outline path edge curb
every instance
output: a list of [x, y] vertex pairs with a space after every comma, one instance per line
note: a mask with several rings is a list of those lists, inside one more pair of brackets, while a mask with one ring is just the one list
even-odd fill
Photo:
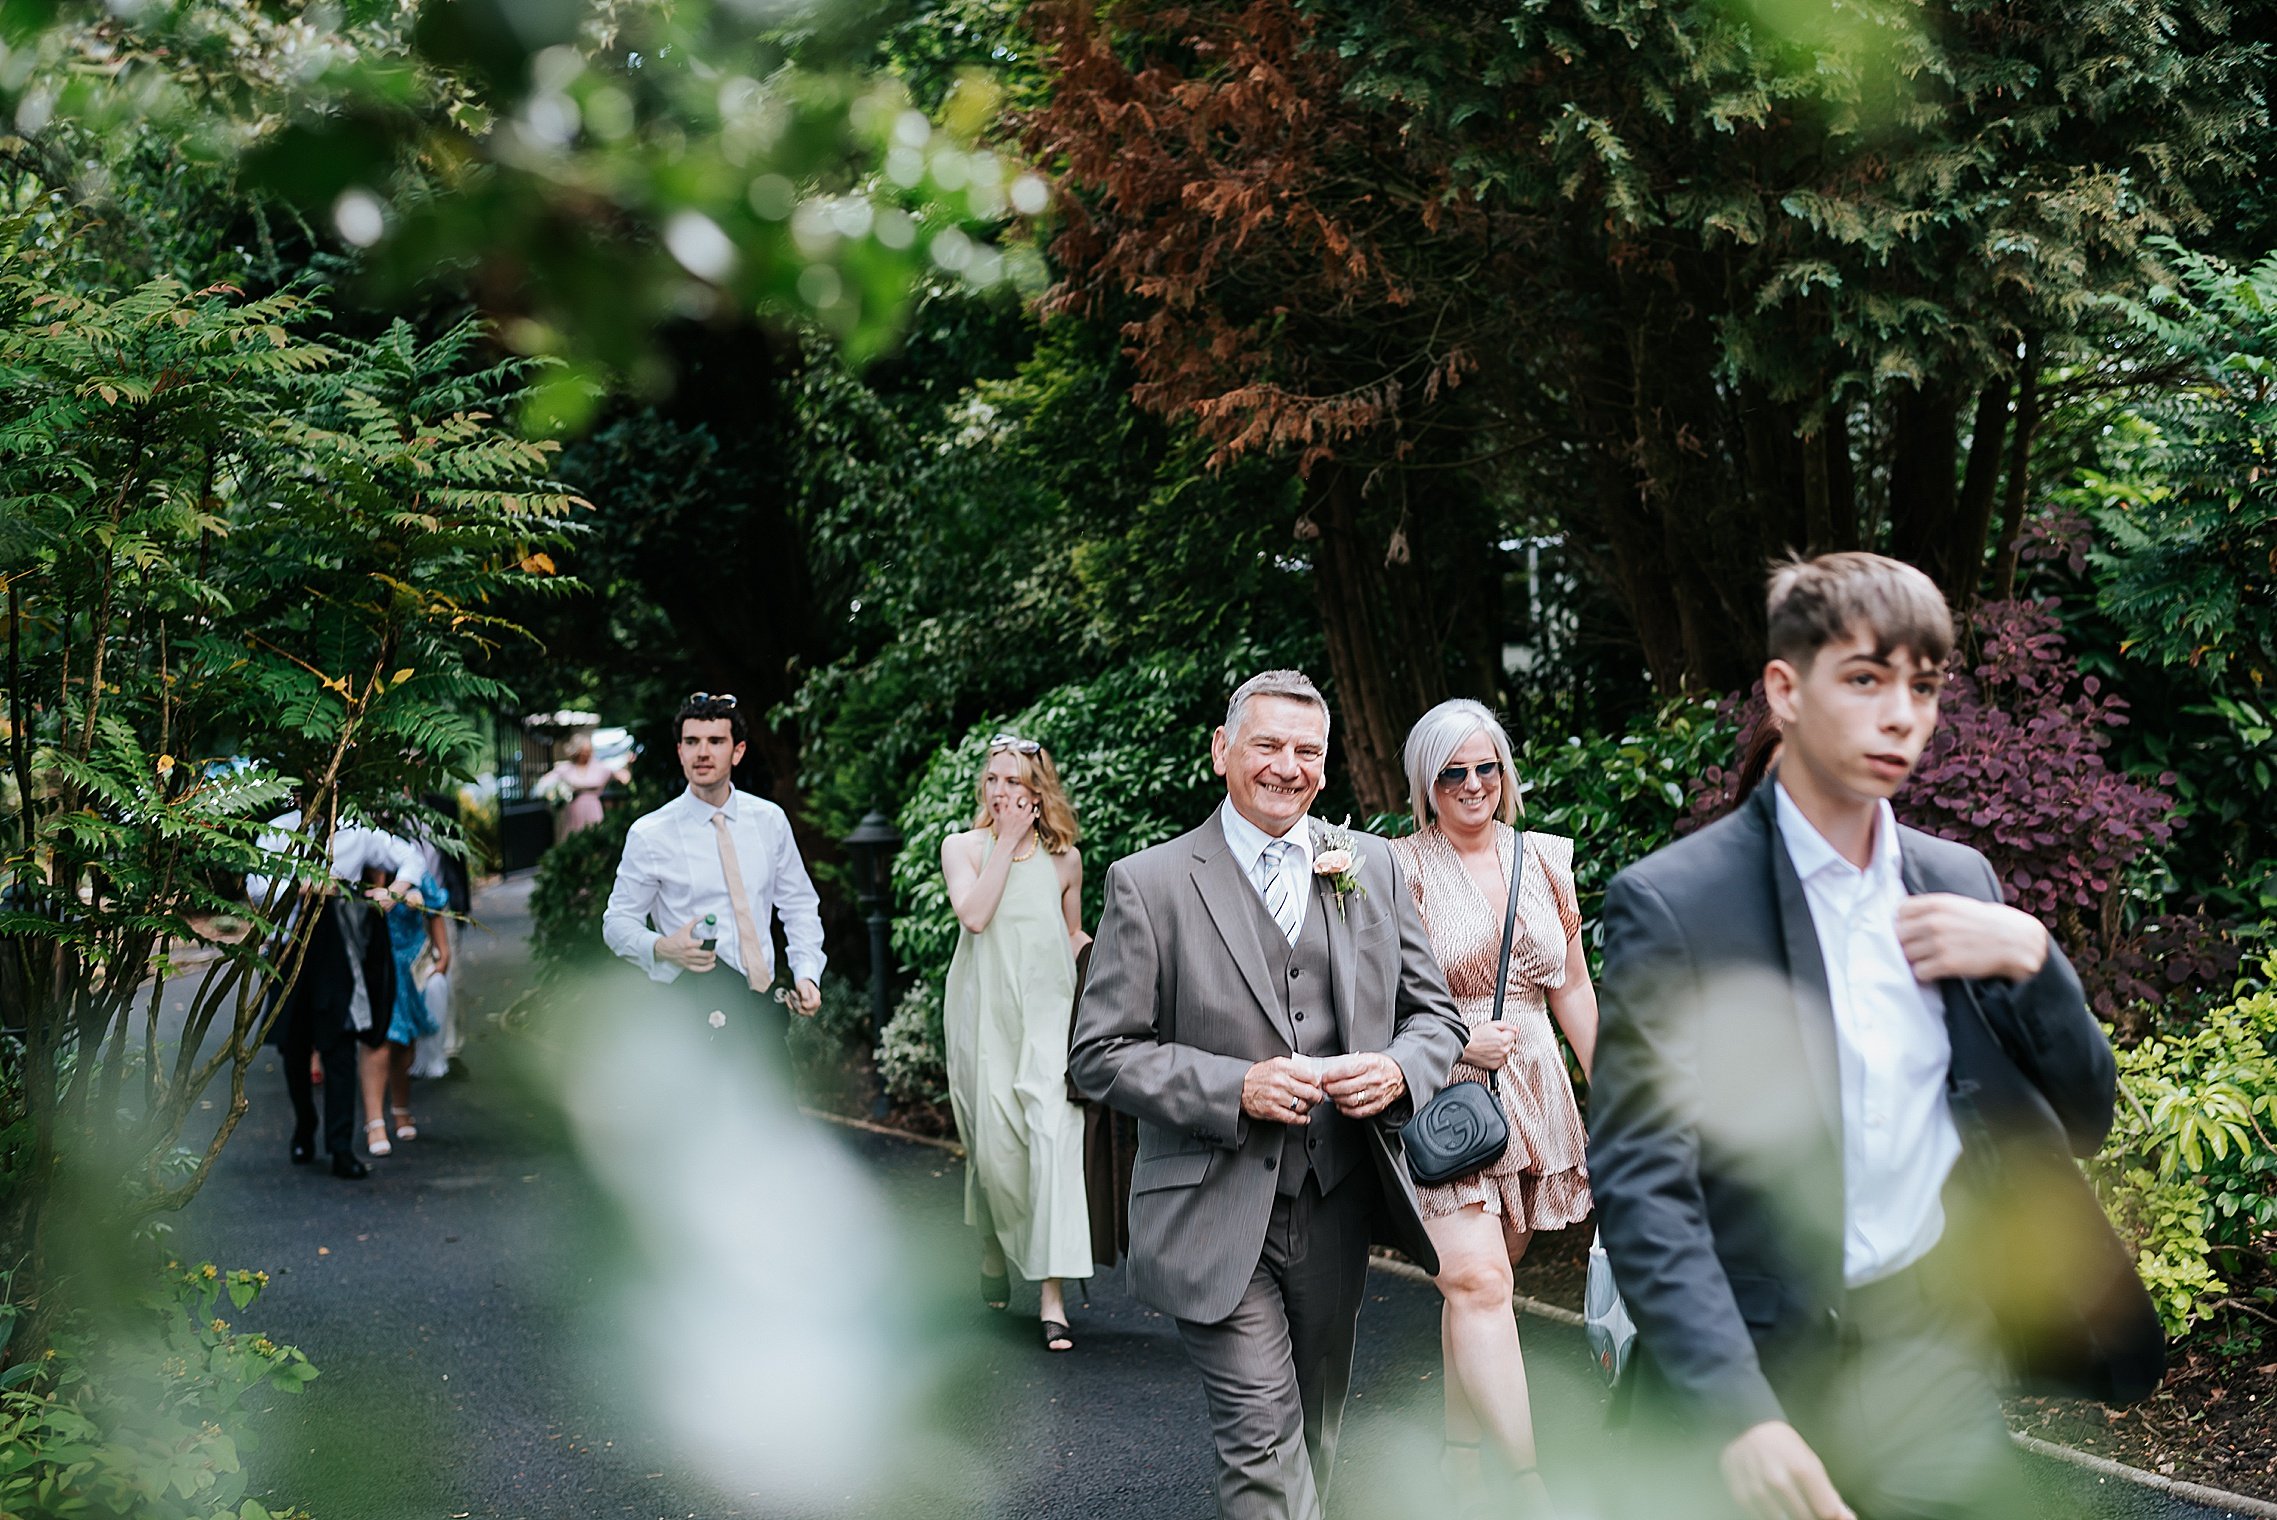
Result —
[[[2108, 1458], [2014, 1431], [2011, 1438], [2018, 1447], [2039, 1456], [2071, 1465], [2105, 1478], [2119, 1480], [2234, 1515], [2251, 1517], [2255, 1520], [2277, 1520], [2277, 1503], [2147, 1471]], [[941, 1150], [961, 1159], [966, 1152], [960, 1143], [850, 1116], [801, 1107], [801, 1113], [846, 1128]], [[1571, 1327], [1581, 1327], [1586, 1322], [1581, 1314], [1519, 1293], [1512, 1300], [1517, 1312]], [[1371, 1251], [1371, 1266], [1412, 1281], [1431, 1285], [1433, 1278], [1412, 1263], [1377, 1248]]]
[[800, 1105], [799, 1111], [802, 1115], [853, 1130], [938, 1149], [960, 1159], [967, 1153], [959, 1142], [937, 1137], [927, 1136], [870, 1120]]
[[2015, 1445], [2034, 1454], [2075, 1466], [2103, 1477], [2125, 1481], [2230, 1514], [2255, 1517], [2259, 1520], [2277, 1520], [2277, 1503], [2140, 1469], [2102, 1456], [2021, 1433], [2011, 1433]]

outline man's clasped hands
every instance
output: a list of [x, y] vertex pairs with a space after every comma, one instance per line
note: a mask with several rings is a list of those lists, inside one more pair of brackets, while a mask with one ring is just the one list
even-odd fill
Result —
[[1306, 1123], [1314, 1107], [1326, 1099], [1349, 1118], [1368, 1118], [1384, 1110], [1405, 1091], [1405, 1077], [1395, 1060], [1380, 1051], [1325, 1057], [1297, 1055], [1271, 1058], [1254, 1064], [1245, 1076], [1242, 1094], [1242, 1111], [1254, 1119], [1282, 1123]]

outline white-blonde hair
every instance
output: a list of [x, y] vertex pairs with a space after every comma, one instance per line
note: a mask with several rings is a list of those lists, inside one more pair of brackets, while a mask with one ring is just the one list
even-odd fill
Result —
[[1436, 778], [1458, 748], [1475, 735], [1486, 734], [1501, 765], [1501, 791], [1496, 816], [1503, 823], [1514, 823], [1518, 813], [1519, 795], [1511, 747], [1506, 732], [1491, 710], [1476, 700], [1459, 698], [1442, 702], [1425, 713], [1413, 727], [1404, 744], [1403, 760], [1415, 822], [1418, 830], [1436, 818], [1432, 798]]

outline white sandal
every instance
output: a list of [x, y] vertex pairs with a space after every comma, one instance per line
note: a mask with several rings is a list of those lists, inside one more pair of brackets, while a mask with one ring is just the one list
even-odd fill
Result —
[[366, 1148], [369, 1154], [375, 1157], [384, 1157], [392, 1154], [392, 1145], [387, 1137], [387, 1127], [382, 1120], [367, 1120], [364, 1127], [366, 1131]]
[[417, 1130], [411, 1121], [411, 1109], [391, 1107], [389, 1111], [394, 1120], [394, 1136], [396, 1140], [408, 1141], [417, 1138]]

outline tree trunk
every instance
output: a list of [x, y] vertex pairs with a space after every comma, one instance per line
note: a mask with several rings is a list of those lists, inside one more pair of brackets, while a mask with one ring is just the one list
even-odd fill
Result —
[[2010, 600], [2014, 595], [2028, 494], [2029, 464], [2039, 418], [2038, 363], [2038, 337], [2026, 337], [2016, 400], [2016, 418], [2010, 440], [2006, 487], [1992, 593], [1996, 600]]
[[1958, 446], [1958, 400], [1951, 391], [1927, 386], [1902, 389], [1896, 398], [1894, 440], [1890, 468], [1889, 520], [1891, 553], [1927, 572], [1942, 585], [1948, 582], [1943, 570], [1958, 508], [1954, 465]]
[[1395, 644], [1388, 636], [1403, 623], [1396, 609], [1388, 605], [1384, 542], [1364, 529], [1358, 478], [1345, 466], [1325, 462], [1307, 479], [1299, 535], [1312, 534], [1316, 599], [1329, 654], [1335, 719], [1333, 727], [1358, 804], [1366, 815], [1406, 811], [1406, 789], [1401, 754], [1406, 729], [1423, 710], [1420, 691], [1402, 679], [1392, 659]]
[[1847, 414], [1836, 414], [1828, 418], [1822, 435], [1826, 474], [1831, 532], [1828, 548], [1838, 551], [1850, 551], [1862, 547], [1850, 424]]
[[1803, 553], [1813, 555], [1827, 552], [1836, 547], [1828, 468], [1827, 434], [1823, 430], [1802, 439], [1802, 484], [1804, 515]]
[[1954, 527], [1937, 577], [1957, 615], [1964, 615], [1973, 602], [1984, 571], [1985, 552], [2001, 470], [2001, 459], [2008, 423], [2009, 383], [2004, 378], [1993, 378], [1980, 393]]

